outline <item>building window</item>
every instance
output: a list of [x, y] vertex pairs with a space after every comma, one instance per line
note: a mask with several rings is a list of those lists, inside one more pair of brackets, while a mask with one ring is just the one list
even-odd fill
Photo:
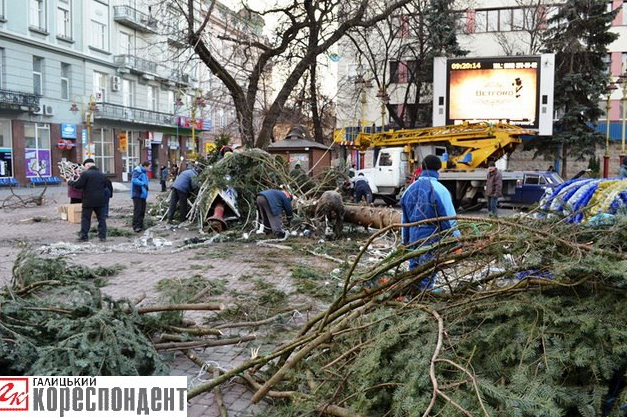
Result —
[[0, 119], [0, 148], [4, 149], [12, 147], [11, 131], [11, 121], [7, 119]]
[[0, 88], [3, 88], [4, 84], [5, 62], [5, 52], [4, 48], [0, 48]]
[[347, 81], [350, 82], [354, 82], [363, 76], [364, 72], [364, 69], [362, 64], [353, 63], [347, 65]]
[[50, 128], [48, 124], [26, 123], [24, 125], [25, 149], [26, 177], [51, 176], [51, 160], [50, 137]]
[[95, 0], [81, 0], [85, 3], [89, 3], [85, 9], [89, 14], [89, 25], [87, 29], [91, 32], [90, 47], [104, 51], [108, 51], [109, 47], [109, 26], [108, 28], [110, 13], [109, 7]]
[[158, 88], [154, 86], [147, 86], [147, 95], [148, 109], [154, 111], [158, 111]]
[[61, 79], [60, 77], [61, 85], [61, 98], [65, 100], [69, 100], [70, 96], [70, 85], [71, 67], [69, 64], [61, 63]]
[[0, 0], [0, 20], [4, 20], [5, 18], [5, 0]]
[[30, 0], [29, 5], [30, 19], [29, 23], [31, 27], [44, 31], [46, 30], [45, 15], [45, 0]]
[[499, 31], [499, 10], [488, 10], [486, 14], [487, 30], [489, 32], [495, 32]]
[[35, 94], [42, 96], [43, 94], [43, 58], [37, 57], [33, 57], [33, 90]]
[[475, 13], [474, 17], [475, 23], [475, 33], [483, 33], [487, 31], [487, 11], [485, 10], [476, 10]]
[[135, 102], [134, 84], [131, 80], [123, 79], [122, 83], [123, 101], [123, 106], [128, 107], [133, 107]]
[[518, 31], [526, 29], [525, 20], [525, 10], [520, 8], [515, 8], [517, 9], [513, 9], [512, 28], [513, 29], [511, 30]]
[[500, 31], [512, 31], [512, 9], [507, 8], [509, 9], [503, 9], [499, 10], [499, 25]]
[[105, 174], [115, 174], [114, 161], [114, 144], [113, 133], [111, 130], [102, 128], [91, 128], [91, 139], [92, 143], [95, 147], [95, 156], [94, 158], [96, 166]]
[[168, 91], [167, 94], [168, 104], [168, 108], [167, 110], [173, 114], [177, 112], [175, 108], [176, 102], [175, 97], [176, 95], [174, 91]]
[[66, 1], [59, 1], [57, 12], [57, 36], [66, 39], [72, 39], [71, 14], [71, 6], [68, 0]]
[[131, 172], [135, 166], [139, 165], [140, 161], [139, 160], [140, 152], [139, 139], [137, 138], [132, 139], [132, 135], [128, 142], [128, 172]]
[[92, 46], [102, 50], [106, 50], [107, 31], [107, 27], [105, 24], [92, 20]]
[[13, 177], [13, 158], [12, 151], [11, 128], [11, 120], [7, 119], [0, 119], [0, 177]]
[[132, 55], [132, 36], [128, 33], [121, 31], [119, 34], [119, 51], [121, 55]]
[[94, 71], [93, 76], [93, 91], [94, 97], [97, 102], [104, 102], [106, 98], [105, 94], [106, 90], [107, 75], [96, 71]]
[[397, 61], [390, 61], [390, 73], [389, 71], [390, 77], [390, 83], [398, 83], [399, 81], [399, 62]]
[[611, 58], [611, 53], [610, 53], [603, 55], [602, 59], [605, 65], [605, 67], [604, 71], [606, 75], [610, 75], [612, 56]]

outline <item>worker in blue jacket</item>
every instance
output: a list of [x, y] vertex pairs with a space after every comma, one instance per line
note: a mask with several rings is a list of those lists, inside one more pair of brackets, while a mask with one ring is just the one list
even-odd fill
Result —
[[193, 164], [192, 166], [178, 175], [172, 185], [172, 192], [170, 198], [170, 203], [168, 213], [167, 212], [168, 224], [173, 221], [177, 205], [178, 204], [180, 213], [181, 221], [185, 221], [188, 213], [188, 195], [198, 187], [197, 178], [199, 166], [197, 164]]
[[149, 183], [147, 172], [147, 168], [151, 165], [149, 161], [145, 161], [133, 169], [132, 173], [131, 190], [131, 195], [133, 203], [133, 218], [132, 222], [133, 230], [138, 233], [142, 231], [144, 227], [144, 220], [146, 208], [146, 201], [148, 197]]
[[[427, 155], [422, 161], [422, 171], [418, 179], [409, 186], [401, 198], [402, 216], [402, 224], [411, 223], [423, 220], [457, 216], [450, 193], [445, 186], [438, 181], [439, 175], [438, 171], [442, 168], [442, 161], [435, 155]], [[441, 237], [440, 233], [445, 230], [454, 229], [452, 234], [459, 237], [460, 231], [456, 230], [457, 222], [453, 220], [438, 220], [436, 221], [423, 223], [419, 225], [402, 228], [402, 241], [404, 245], [412, 245], [417, 248], [421, 245], [432, 245], [438, 242]], [[434, 253], [425, 253], [410, 260], [410, 270], [433, 259]], [[432, 276], [424, 279], [418, 284], [418, 289], [422, 290], [432, 288], [435, 282], [435, 273]]]
[[287, 237], [287, 233], [283, 229], [282, 214], [285, 213], [288, 225], [289, 226], [293, 217], [292, 202], [292, 195], [286, 190], [270, 189], [260, 192], [257, 196], [256, 203], [259, 214], [264, 227], [263, 231], [268, 234], [273, 232], [276, 238], [283, 238]]

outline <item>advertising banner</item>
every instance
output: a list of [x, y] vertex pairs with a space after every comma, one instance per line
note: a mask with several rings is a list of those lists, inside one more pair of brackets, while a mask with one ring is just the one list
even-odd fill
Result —
[[485, 58], [451, 59], [447, 61], [448, 85], [448, 95], [447, 124], [454, 124], [466, 121], [472, 122], [477, 121], [503, 122], [529, 128], [538, 128], [539, 102], [540, 57], [506, 57], [504, 58]]
[[12, 150], [9, 148], [0, 148], [0, 177], [13, 177], [12, 164]]
[[128, 150], [128, 141], [126, 132], [121, 132], [119, 133], [118, 134], [119, 144], [119, 148], [120, 152], [126, 153]]
[[26, 177], [49, 176], [51, 175], [51, 153], [49, 149], [30, 149], [25, 149], [26, 171]]

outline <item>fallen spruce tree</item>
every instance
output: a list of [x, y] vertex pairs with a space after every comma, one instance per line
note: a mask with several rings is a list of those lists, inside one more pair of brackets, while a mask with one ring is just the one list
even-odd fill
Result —
[[117, 273], [117, 268], [101, 268], [91, 269], [83, 266], [71, 265], [63, 258], [43, 258], [36, 256], [29, 250], [23, 250], [14, 263], [12, 284], [0, 292], [0, 374], [6, 375], [160, 375], [168, 373], [169, 368], [152, 346], [149, 338], [140, 330], [145, 325], [128, 300], [116, 301], [102, 294], [99, 287], [103, 278]]
[[216, 191], [234, 190], [237, 196], [236, 200], [240, 216], [240, 228], [246, 228], [255, 218], [255, 203], [257, 194], [261, 191], [269, 189], [285, 188], [295, 195], [298, 201], [295, 205], [302, 212], [306, 211], [306, 206], [324, 191], [336, 188], [345, 179], [345, 175], [340, 169], [328, 169], [313, 177], [301, 176], [297, 178], [290, 177], [289, 164], [280, 156], [272, 155], [260, 149], [251, 149], [234, 153], [203, 169], [199, 175], [199, 190], [190, 211], [189, 219], [198, 223], [200, 229], [206, 228], [208, 219], [214, 212], [216, 200]]
[[255, 339], [254, 335], [230, 335], [228, 331], [198, 326], [183, 322], [183, 312], [191, 310], [223, 310], [224, 304], [212, 302], [202, 302], [212, 289], [208, 282], [192, 278], [169, 283], [171, 294], [162, 305], [136, 306], [141, 300], [113, 299], [100, 291], [105, 278], [117, 274], [121, 266], [92, 268], [72, 264], [62, 257], [51, 258], [39, 256], [28, 248], [18, 255], [13, 267], [11, 284], [0, 291], [0, 375], [62, 375], [85, 376], [112, 375], [169, 375], [169, 366], [159, 351], [184, 350], [198, 347], [219, 346], [239, 343]]
[[[627, 399], [624, 388], [627, 365], [627, 313], [623, 305], [627, 289], [627, 221], [619, 217], [614, 225], [597, 228], [576, 226], [559, 220], [541, 222], [530, 219], [497, 219], [459, 218], [463, 236], [460, 240], [445, 235], [437, 246], [395, 250], [374, 268], [358, 268], [361, 255], [347, 271], [342, 295], [327, 310], [311, 319], [294, 338], [266, 355], [258, 356], [226, 373], [210, 368], [215, 378], [188, 391], [190, 399], [238, 375], [254, 390], [253, 402], [268, 398], [277, 400], [267, 415], [278, 416], [324, 415], [345, 416], [582, 416], [619, 415]], [[426, 252], [436, 254], [432, 260], [409, 272], [402, 266], [410, 258]], [[437, 272], [437, 287], [431, 292], [415, 292], [415, 283]]]

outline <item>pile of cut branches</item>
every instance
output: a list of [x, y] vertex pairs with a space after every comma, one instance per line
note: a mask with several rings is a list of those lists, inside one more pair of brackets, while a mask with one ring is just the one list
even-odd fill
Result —
[[233, 154], [204, 169], [199, 176], [200, 189], [190, 212], [192, 220], [202, 223], [209, 215], [215, 190], [226, 190], [232, 187], [237, 193], [237, 202], [243, 223], [247, 224], [252, 214], [254, 217], [256, 194], [266, 189], [277, 189], [285, 187], [302, 201], [314, 198], [326, 190], [334, 188], [343, 181], [343, 172], [334, 169], [330, 169], [304, 183], [298, 178], [292, 178], [289, 173], [289, 165], [279, 156], [274, 156], [260, 149], [250, 149]]
[[[615, 415], [627, 399], [624, 388], [627, 365], [627, 312], [623, 306], [627, 290], [627, 222], [623, 217], [614, 225], [595, 228], [576, 226], [562, 221], [540, 222], [532, 220], [460, 218], [461, 239], [443, 235], [440, 244], [398, 249], [374, 267], [360, 269], [359, 256], [346, 275], [342, 294], [326, 311], [309, 320], [297, 336], [266, 355], [259, 356], [190, 390], [189, 399], [238, 375], [255, 391], [252, 402], [275, 398], [279, 403], [268, 412], [274, 416], [295, 416], [315, 414], [342, 416], [578, 416]], [[434, 255], [418, 268], [409, 271], [402, 266], [407, 260], [425, 253]], [[416, 291], [416, 282], [437, 275], [436, 289], [429, 291]]]
[[168, 368], [141, 330], [142, 324], [139, 317], [127, 300], [115, 301], [103, 295], [99, 288], [101, 278], [118, 273], [118, 268], [91, 268], [69, 265], [64, 258], [47, 259], [38, 257], [26, 249], [18, 257], [14, 265], [12, 285], [0, 292], [0, 368], [2, 375], [138, 375], [167, 374]]
[[4, 375], [71, 375], [75, 376], [120, 375], [168, 375], [169, 369], [159, 351], [185, 350], [198, 347], [219, 346], [244, 342], [255, 339], [252, 335], [230, 336], [228, 331], [184, 324], [182, 311], [197, 310], [222, 310], [224, 305], [214, 302], [198, 302], [216, 289], [211, 283], [195, 278], [180, 281], [180, 287], [190, 291], [195, 284], [199, 291], [192, 297], [168, 296], [163, 305], [136, 306], [141, 300], [114, 300], [100, 291], [104, 278], [117, 274], [119, 267], [104, 267], [92, 268], [68, 263], [65, 258], [42, 258], [27, 249], [19, 254], [14, 264], [11, 285], [0, 291], [0, 373]]

